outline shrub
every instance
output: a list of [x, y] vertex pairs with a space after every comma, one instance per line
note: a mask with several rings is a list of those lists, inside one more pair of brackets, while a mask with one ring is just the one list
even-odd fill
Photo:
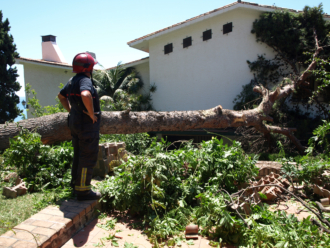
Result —
[[70, 142], [64, 142], [57, 146], [42, 145], [40, 134], [31, 132], [25, 129], [21, 129], [19, 135], [10, 140], [10, 148], [6, 149], [3, 155], [3, 161], [2, 165], [3, 169], [9, 169], [16, 170], [21, 177], [35, 190], [39, 190], [42, 187], [47, 187], [52, 188], [68, 186], [70, 180], [70, 168], [73, 157], [73, 149]]
[[136, 155], [144, 153], [144, 151], [148, 148], [151, 143], [152, 140], [150, 136], [146, 133], [138, 133], [134, 134], [106, 134], [100, 135], [100, 143], [109, 142], [125, 142], [126, 146], [126, 150]]

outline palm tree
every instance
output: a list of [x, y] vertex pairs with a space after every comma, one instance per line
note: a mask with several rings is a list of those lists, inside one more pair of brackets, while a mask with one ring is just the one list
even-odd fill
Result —
[[[96, 89], [101, 100], [105, 100], [105, 103], [108, 110], [120, 110], [131, 109], [135, 111], [144, 110], [152, 110], [151, 100], [152, 102], [151, 93], [144, 95], [139, 93], [143, 86], [144, 85], [136, 70], [132, 67], [126, 68], [119, 62], [116, 67], [111, 69], [105, 70], [99, 70], [94, 73], [93, 81], [97, 87]], [[155, 85], [150, 87], [150, 92], [154, 92], [156, 89]]]

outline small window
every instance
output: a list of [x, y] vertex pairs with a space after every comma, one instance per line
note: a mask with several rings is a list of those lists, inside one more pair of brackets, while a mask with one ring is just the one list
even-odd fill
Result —
[[184, 48], [188, 47], [192, 45], [192, 38], [190, 37], [186, 37], [188, 38], [183, 39], [183, 48]]
[[211, 30], [207, 30], [203, 32], [203, 41], [204, 41], [208, 40], [212, 38], [212, 30], [210, 29]]
[[226, 34], [232, 32], [232, 26], [233, 28], [232, 23], [233, 22], [229, 23], [228, 23], [224, 25], [223, 26], [223, 34]]
[[164, 54], [168, 54], [172, 52], [173, 52], [173, 44], [171, 43], [164, 46]]

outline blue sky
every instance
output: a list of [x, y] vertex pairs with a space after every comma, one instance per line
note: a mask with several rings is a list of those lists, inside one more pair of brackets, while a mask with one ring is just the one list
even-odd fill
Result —
[[[57, 35], [57, 43], [68, 63], [72, 61], [73, 56], [79, 52], [90, 51], [96, 53], [98, 61], [106, 68], [114, 66], [120, 61], [124, 63], [149, 56], [144, 52], [128, 47], [127, 42], [171, 25], [234, 2], [233, 0], [188, 0], [169, 0], [163, 1], [139, 0], [124, 0], [120, 1], [100, 0], [89, 1], [83, 0], [56, 1], [34, 0], [29, 1], [23, 0], [9, 1], [1, 0], [0, 8], [5, 19], [9, 19], [12, 34], [20, 56], [35, 59], [41, 59], [41, 35]], [[272, 5], [300, 10], [306, 5], [315, 6], [321, 3], [321, 1], [289, 0], [257, 0], [258, 4]], [[330, 14], [330, 1], [323, 1], [323, 8], [325, 12]], [[22, 76], [23, 71], [20, 65], [19, 72]]]

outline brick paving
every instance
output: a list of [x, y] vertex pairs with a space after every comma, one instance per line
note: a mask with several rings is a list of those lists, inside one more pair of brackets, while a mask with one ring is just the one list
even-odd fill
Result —
[[45, 248], [59, 248], [65, 243], [76, 233], [83, 228], [97, 216], [97, 212], [96, 210], [101, 208], [99, 201], [86, 201], [80, 202], [72, 199], [63, 201], [60, 206], [49, 206], [13, 228], [15, 232], [9, 231], [0, 236], [0, 248], [38, 248], [36, 247]]
[[[153, 246], [148, 240], [147, 236], [142, 232], [144, 231], [134, 228], [132, 223], [139, 223], [138, 219], [126, 217], [120, 218], [122, 217], [114, 215], [102, 220], [96, 219], [91, 222], [83, 229], [73, 236], [62, 248], [67, 248], [82, 247], [87, 248], [102, 247], [107, 248], [114, 247], [111, 242], [106, 240], [105, 238], [116, 233], [122, 237], [122, 239], [118, 239], [119, 248], [123, 248], [125, 243], [132, 243], [140, 248], [152, 248]], [[209, 241], [205, 238], [199, 236], [199, 238], [193, 241], [195, 245], [189, 245], [183, 241], [181, 247], [182, 248], [210, 248]], [[118, 218], [118, 221], [115, 226], [114, 230], [107, 231], [96, 225], [99, 223], [104, 223], [111, 218]], [[226, 246], [223, 248], [234, 248], [234, 246]], [[115, 231], [120, 230], [120, 233]], [[161, 247], [167, 247], [166, 245]]]

